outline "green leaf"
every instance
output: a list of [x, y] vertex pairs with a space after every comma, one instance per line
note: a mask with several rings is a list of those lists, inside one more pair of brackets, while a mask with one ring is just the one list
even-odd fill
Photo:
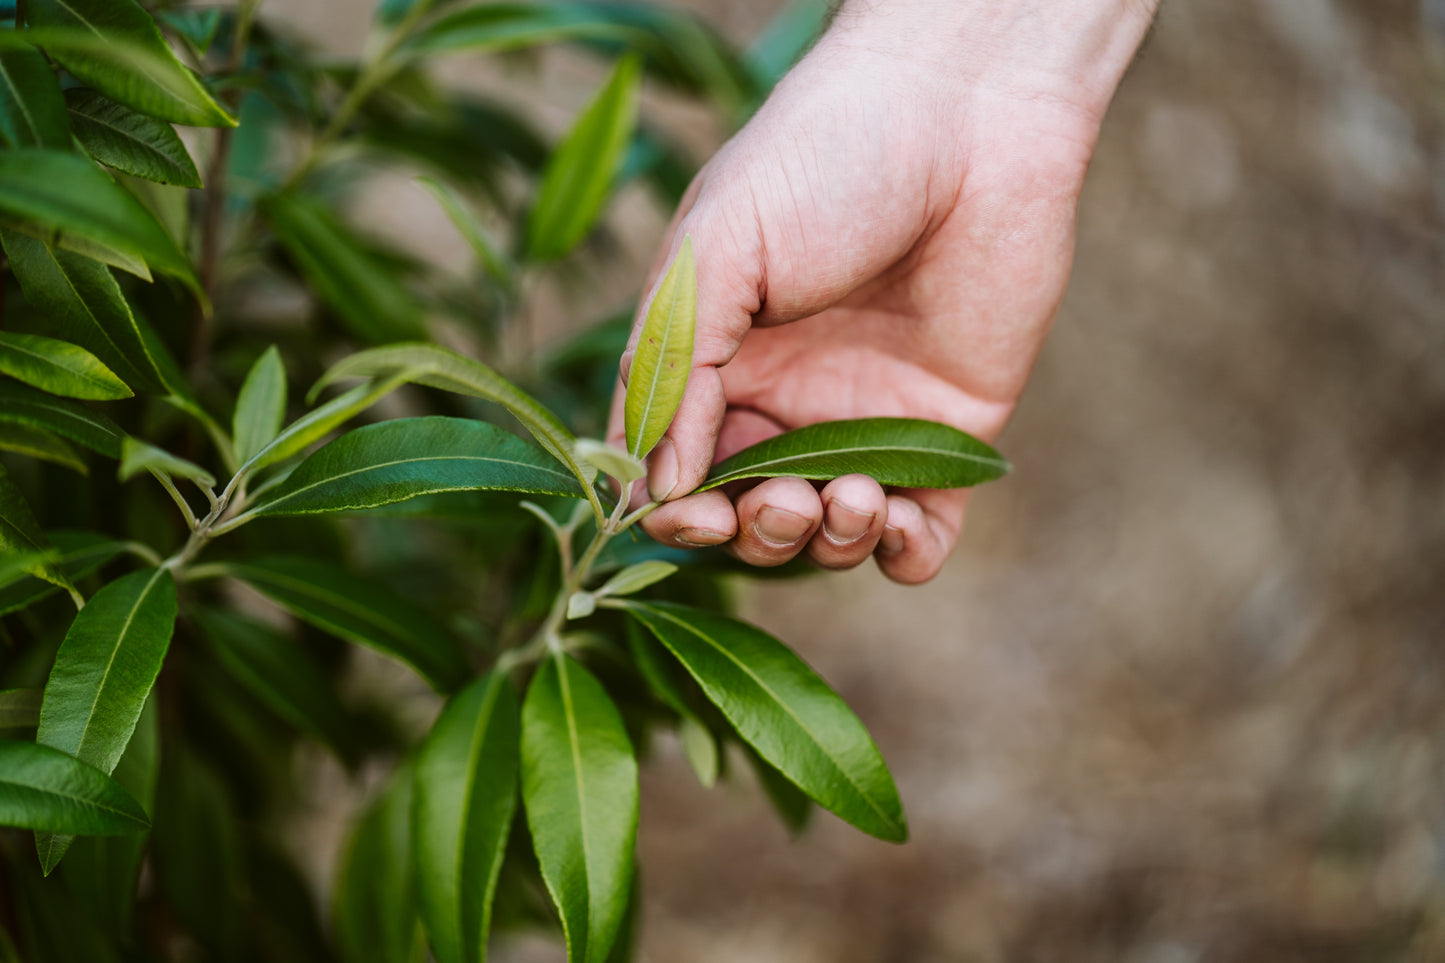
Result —
[[312, 397], [329, 383], [352, 377], [384, 377], [395, 378], [497, 403], [508, 409], [549, 453], [568, 466], [579, 479], [590, 485], [597, 472], [580, 465], [572, 451], [575, 438], [558, 417], [522, 390], [489, 367], [449, 349], [425, 343], [390, 345], [361, 352], [343, 359], [326, 372], [311, 389]]
[[526, 255], [535, 261], [558, 258], [572, 250], [593, 227], [601, 211], [635, 126], [641, 61], [629, 55], [619, 62], [605, 86], [581, 115], [553, 155], [546, 168], [527, 225]]
[[233, 418], [233, 434], [236, 458], [244, 463], [275, 439], [283, 425], [287, 398], [287, 385], [285, 368], [277, 348], [272, 344], [253, 364], [239, 392]]
[[504, 672], [494, 672], [475, 681], [449, 701], [420, 751], [416, 767], [412, 823], [412, 844], [416, 866], [421, 913], [437, 963], [481, 963], [485, 958], [493, 897], [515, 811], [518, 786], [520, 719], [516, 693]]
[[202, 188], [202, 182], [193, 160], [174, 129], [166, 122], [112, 100], [93, 90], [75, 88], [66, 92], [65, 99], [75, 137], [90, 156], [106, 166], [161, 184], [172, 184], [190, 188]]
[[190, 262], [156, 218], [132, 195], [109, 178], [88, 159], [77, 154], [36, 148], [18, 148], [0, 152], [0, 211], [32, 223], [61, 239], [74, 235], [107, 246], [142, 261], [154, 269], [172, 275], [198, 291], [200, 285]]
[[[74, 620], [58, 652], [46, 686], [36, 741], [69, 753], [109, 775], [114, 770], [131, 737], [169, 646], [177, 610], [175, 584], [168, 569], [157, 568], [134, 572], [109, 584], [94, 595]], [[43, 871], [48, 875], [69, 847], [69, 837], [43, 834], [36, 837]]]
[[505, 258], [475, 216], [453, 189], [429, 176], [421, 176], [415, 180], [435, 197], [458, 232], [471, 248], [478, 261], [492, 278], [503, 283], [509, 282], [512, 271]]
[[47, 461], [72, 469], [83, 475], [88, 473], [88, 467], [77, 451], [62, 439], [43, 429], [12, 422], [0, 422], [0, 450], [10, 451], [40, 460]]
[[198, 126], [235, 126], [236, 122], [211, 96], [196, 76], [177, 59], [151, 18], [134, 0], [26, 0], [26, 18], [31, 28], [26, 39], [39, 44], [73, 75], [110, 97], [169, 122]]
[[675, 564], [660, 560], [645, 560], [629, 566], [610, 577], [594, 594], [599, 597], [631, 595], [667, 578], [679, 569]]
[[466, 664], [456, 643], [430, 614], [383, 585], [356, 576], [327, 562], [297, 557], [276, 557], [240, 563], [227, 563], [218, 567], [218, 572], [240, 578], [303, 621], [352, 642], [369, 647], [411, 665], [439, 689], [447, 690], [466, 677]]
[[955, 428], [934, 422], [903, 418], [874, 418], [820, 423], [789, 431], [750, 447], [715, 465], [698, 492], [743, 479], [789, 476], [825, 481], [850, 473], [869, 474], [882, 485], [915, 488], [955, 488], [975, 485], [1000, 477], [1010, 469], [1008, 463], [990, 446]]
[[719, 768], [719, 757], [717, 743], [712, 733], [693, 715], [683, 715], [679, 724], [679, 734], [685, 757], [702, 786], [709, 788], [716, 784]]
[[577, 440], [573, 447], [573, 451], [577, 458], [601, 472], [620, 481], [624, 486], [646, 476], [646, 466], [639, 460], [634, 458], [625, 451], [602, 442], [586, 438]]
[[293, 456], [328, 434], [334, 429], [366, 409], [406, 381], [405, 377], [395, 376], [378, 382], [359, 385], [302, 416], [282, 430], [277, 437], [249, 459], [242, 468], [247, 471], [255, 471]]
[[564, 2], [544, 3], [485, 3], [471, 5], [441, 18], [418, 33], [406, 46], [407, 51], [416, 54], [452, 52], [497, 52], [561, 41], [589, 38], [625, 41], [633, 35], [631, 30], [596, 14], [602, 5]]
[[26, 383], [52, 394], [89, 400], [113, 400], [133, 396], [131, 389], [96, 357], [85, 349], [67, 342], [38, 335], [6, 332], [0, 332], [0, 371]]
[[79, 403], [54, 397], [19, 384], [0, 382], [0, 421], [49, 430], [106, 457], [119, 458], [124, 434], [115, 422]]
[[658, 643], [649, 636], [632, 620], [627, 621], [627, 642], [634, 664], [653, 695], [679, 716], [678, 730], [685, 756], [702, 786], [710, 788], [716, 781], [719, 768], [719, 756], [717, 742], [713, 735], [695, 714], [674, 677], [674, 666], [661, 651]]
[[26, 570], [36, 577], [74, 593], [74, 589], [69, 580], [54, 564], [45, 560], [51, 547], [42, 532], [22, 494], [1, 464], [0, 466], [0, 556], [20, 553], [38, 556], [27, 563]]
[[285, 249], [322, 301], [328, 305], [355, 336], [374, 343], [401, 341], [425, 336], [424, 307], [397, 275], [395, 269], [372, 254], [323, 204], [312, 198], [289, 194], [276, 194], [262, 200], [261, 208]]
[[27, 742], [0, 741], [0, 824], [47, 833], [110, 835], [142, 831], [150, 825], [141, 807], [122, 787], [103, 772], [51, 747]]
[[[78, 531], [56, 531], [48, 534], [49, 541], [54, 547], [53, 552], [36, 553], [47, 559], [53, 558], [53, 564], [69, 581], [77, 580], [93, 571], [125, 549], [124, 544], [97, 533]], [[31, 576], [0, 588], [0, 616], [19, 611], [59, 590], [58, 586]]]
[[184, 39], [199, 58], [204, 58], [214, 41], [220, 27], [222, 11], [218, 8], [163, 10], [156, 14], [159, 20]]
[[643, 459], [664, 435], [681, 402], [691, 370], [697, 309], [695, 265], [690, 237], [685, 237], [671, 267], [663, 278], [649, 307], [636, 344], [625, 396], [625, 430], [628, 450], [634, 458]]
[[348, 844], [337, 877], [332, 921], [343, 956], [350, 963], [407, 963], [424, 959], [423, 935], [418, 915], [410, 829], [413, 788], [412, 772], [402, 768], [393, 775], [389, 788], [366, 810]]
[[33, 728], [38, 725], [42, 694], [42, 690], [29, 688], [0, 690], [0, 729]]
[[473, 420], [432, 416], [388, 421], [355, 429], [311, 455], [254, 512], [258, 515], [284, 515], [369, 509], [440, 491], [501, 490], [581, 497], [576, 480], [561, 470], [545, 452], [496, 426]]
[[0, 140], [6, 147], [44, 147], [69, 151], [71, 144], [71, 132], [64, 110], [64, 101], [57, 76], [41, 54], [31, 47], [0, 51]]
[[522, 714], [522, 783], [527, 818], [544, 880], [561, 917], [571, 963], [602, 963], [625, 918], [633, 864], [639, 800], [636, 760], [620, 715], [600, 683], [571, 657], [556, 654], [543, 662], [530, 684]]
[[816, 801], [865, 832], [888, 841], [901, 842], [907, 838], [906, 820], [892, 779], [867, 730], [847, 706], [807, 665], [778, 640], [754, 627], [724, 616], [665, 602], [617, 602], [648, 628], [678, 659], [748, 743]]
[[214, 486], [216, 481], [214, 476], [203, 468], [188, 461], [140, 440], [128, 436], [123, 440], [121, 461], [118, 471], [118, 479], [124, 482], [142, 471], [158, 471], [170, 476], [190, 479], [204, 486]]

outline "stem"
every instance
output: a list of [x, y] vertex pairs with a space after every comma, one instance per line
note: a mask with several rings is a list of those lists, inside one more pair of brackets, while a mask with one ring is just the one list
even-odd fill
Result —
[[157, 479], [181, 511], [189, 529], [194, 532], [198, 525], [198, 521], [192, 509], [178, 490], [168, 475], [156, 469], [150, 469], [151, 474]]

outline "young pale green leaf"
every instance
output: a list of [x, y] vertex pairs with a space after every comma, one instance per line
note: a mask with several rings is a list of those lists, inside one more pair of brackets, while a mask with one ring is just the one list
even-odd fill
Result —
[[573, 451], [577, 458], [601, 472], [627, 485], [645, 476], [646, 468], [644, 464], [623, 450], [599, 441], [584, 438], [576, 441], [573, 446]]
[[639, 799], [636, 760], [620, 715], [599, 682], [572, 658], [559, 654], [544, 661], [531, 682], [522, 712], [522, 786], [527, 819], [544, 880], [561, 917], [570, 963], [603, 963], [625, 918], [633, 866]]
[[641, 62], [634, 56], [624, 57], [617, 65], [611, 77], [592, 103], [586, 108], [548, 162], [526, 229], [526, 254], [532, 260], [551, 260], [569, 253], [594, 226], [608, 196], [616, 171], [635, 127]]
[[84, 447], [110, 458], [119, 458], [124, 434], [115, 422], [79, 403], [55, 397], [19, 384], [0, 382], [0, 422], [24, 425], [52, 431]]
[[957, 488], [975, 485], [1000, 477], [1009, 470], [1009, 465], [992, 447], [955, 428], [935, 422], [903, 418], [874, 418], [820, 423], [789, 431], [749, 447], [716, 465], [698, 491], [705, 491], [733, 481], [755, 478], [791, 476], [826, 481], [850, 473], [869, 474], [882, 485], [915, 488]]
[[0, 690], [0, 729], [33, 728], [38, 724], [42, 695], [42, 690], [30, 688]]
[[174, 129], [166, 122], [108, 98], [93, 90], [74, 88], [65, 93], [70, 125], [76, 138], [89, 155], [106, 166], [154, 182], [192, 188], [203, 187], [194, 162]]
[[32, 48], [24, 47], [10, 50], [0, 50], [0, 140], [6, 147], [42, 147], [69, 151], [71, 142], [71, 132], [64, 110], [64, 102], [58, 78], [42, 55]]
[[485, 958], [493, 897], [515, 810], [518, 787], [520, 720], [516, 690], [503, 672], [494, 672], [475, 681], [449, 701], [420, 750], [416, 766], [412, 823], [412, 847], [415, 860], [421, 913], [437, 963], [481, 963]]
[[19, 554], [32, 556], [25, 568], [31, 575], [74, 593], [74, 586], [54, 562], [47, 561], [51, 548], [22, 494], [1, 464], [0, 466], [0, 556]]
[[847, 706], [807, 665], [778, 640], [754, 627], [724, 616], [676, 604], [659, 602], [620, 602], [626, 611], [648, 628], [678, 659], [748, 743], [816, 801], [865, 832], [888, 841], [901, 842], [907, 838], [906, 820], [893, 781], [867, 730]]
[[22, 219], [64, 239], [71, 234], [108, 246], [199, 289], [199, 283], [190, 261], [156, 219], [135, 197], [109, 178], [88, 159], [77, 154], [38, 148], [18, 148], [0, 152], [0, 212]]
[[654, 559], [642, 561], [629, 566], [610, 577], [595, 593], [599, 597], [631, 595], [667, 578], [678, 570], [677, 566], [669, 562]]
[[287, 399], [287, 385], [285, 369], [277, 347], [272, 344], [254, 363], [240, 389], [233, 417], [233, 435], [236, 458], [242, 462], [247, 461], [277, 437], [283, 424]]
[[83, 348], [57, 339], [31, 334], [0, 332], [0, 372], [52, 394], [89, 400], [113, 400], [133, 396], [131, 389], [95, 356]]
[[[177, 609], [175, 583], [168, 569], [157, 568], [133, 572], [100, 589], [76, 617], [59, 649], [46, 686], [36, 741], [68, 753], [110, 775], [125, 750], [162, 665], [173, 632]], [[70, 836], [42, 833], [36, 839], [43, 871], [48, 875], [70, 846]]]
[[571, 620], [588, 617], [596, 610], [596, 598], [592, 593], [580, 591], [572, 594], [568, 599], [566, 613], [566, 619]]
[[694, 257], [690, 237], [686, 237], [650, 304], [638, 338], [630, 370], [625, 399], [625, 430], [628, 449], [635, 459], [643, 459], [664, 435], [681, 402], [691, 370], [696, 320], [696, 279]]
[[388, 788], [364, 813], [346, 849], [336, 880], [332, 924], [344, 959], [351, 963], [411, 963], [425, 959], [423, 932], [419, 920], [410, 828], [414, 778], [408, 767], [397, 769]]
[[[70, 581], [77, 580], [95, 570], [125, 549], [125, 544], [96, 533], [79, 531], [55, 531], [48, 534], [48, 540], [54, 547], [52, 551], [25, 553], [33, 559], [37, 557], [51, 562], [60, 574]], [[33, 576], [0, 587], [0, 617], [22, 610], [60, 590], [60, 586]]]
[[680, 720], [678, 731], [684, 754], [701, 785], [706, 788], [711, 788], [716, 783], [719, 769], [719, 754], [716, 740], [711, 732], [694, 715], [683, 715]]
[[158, 471], [170, 476], [190, 479], [204, 486], [215, 486], [215, 477], [204, 468], [140, 440], [127, 436], [122, 443], [122, 454], [118, 474], [118, 479], [124, 482], [142, 471]]
[[122, 787], [105, 773], [57, 749], [29, 742], [0, 741], [0, 825], [51, 833], [109, 835], [142, 831], [150, 825], [143, 809]]
[[421, 176], [415, 180], [435, 197], [458, 232], [471, 248], [479, 263], [492, 278], [505, 284], [511, 277], [513, 269], [476, 217], [457, 193], [447, 185], [427, 176]]
[[198, 126], [235, 127], [236, 121], [215, 100], [197, 78], [173, 53], [148, 13], [134, 0], [26, 0], [25, 14], [31, 28], [26, 39], [39, 44], [72, 75], [114, 99], [169, 122]]
[[330, 563], [299, 557], [276, 557], [218, 566], [217, 572], [241, 579], [303, 621], [356, 644], [367, 646], [410, 665], [439, 689], [447, 691], [467, 676], [466, 664], [456, 643], [432, 615], [381, 584], [358, 577]]
[[584, 474], [570, 450], [576, 439], [557, 416], [521, 389], [488, 366], [442, 346], [425, 343], [406, 343], [389, 345], [360, 352], [343, 359], [325, 372], [308, 393], [313, 397], [327, 385], [349, 378], [395, 378], [499, 404], [516, 417], [543, 447], [579, 475]]
[[292, 194], [275, 194], [263, 200], [260, 207], [292, 260], [319, 296], [354, 335], [368, 342], [383, 343], [423, 337], [425, 308], [391, 268], [373, 255], [327, 207], [313, 198]]
[[254, 471], [289, 458], [299, 453], [372, 405], [406, 381], [404, 376], [398, 375], [382, 380], [361, 384], [302, 416], [282, 430], [275, 438], [247, 461], [243, 467], [248, 471]]
[[88, 474], [88, 467], [75, 448], [62, 439], [46, 430], [14, 422], [0, 422], [0, 450], [8, 451], [66, 467], [83, 475]]

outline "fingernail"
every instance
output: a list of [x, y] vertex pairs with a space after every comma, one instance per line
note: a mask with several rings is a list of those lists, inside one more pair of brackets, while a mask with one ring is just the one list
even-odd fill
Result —
[[861, 512], [835, 499], [829, 502], [825, 512], [823, 527], [826, 534], [834, 543], [845, 544], [853, 542], [865, 535], [876, 517], [874, 513]]
[[904, 533], [901, 529], [891, 526], [886, 526], [880, 539], [879, 549], [886, 554], [895, 554], [903, 550], [905, 543]]
[[689, 527], [678, 530], [673, 536], [674, 541], [686, 545], [696, 547], [713, 547], [729, 540], [729, 536], [723, 533], [710, 530]]
[[656, 501], [664, 501], [672, 494], [678, 483], [679, 471], [676, 449], [670, 439], [663, 438], [657, 445], [648, 459], [649, 470], [648, 487], [650, 497]]
[[758, 513], [755, 519], [754, 528], [758, 537], [769, 544], [781, 546], [790, 545], [804, 536], [812, 527], [813, 523], [806, 518], [793, 512], [765, 505]]

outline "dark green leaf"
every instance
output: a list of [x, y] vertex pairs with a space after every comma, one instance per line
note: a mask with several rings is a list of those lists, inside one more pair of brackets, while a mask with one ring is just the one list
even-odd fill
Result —
[[118, 472], [118, 479], [124, 482], [142, 471], [155, 471], [171, 476], [189, 479], [206, 486], [214, 486], [215, 477], [204, 468], [140, 440], [127, 436], [122, 442], [122, 457]]
[[416, 768], [412, 833], [421, 913], [437, 963], [480, 963], [484, 960], [494, 892], [515, 811], [518, 783], [520, 721], [517, 696], [505, 673], [494, 672], [473, 683], [449, 701], [420, 751]]
[[92, 90], [76, 88], [66, 92], [65, 98], [75, 136], [89, 155], [109, 167], [158, 183], [199, 189], [202, 185], [200, 176], [187, 150], [170, 124], [112, 100]]
[[260, 206], [290, 257], [320, 297], [356, 336], [376, 344], [424, 337], [424, 307], [400, 279], [395, 269], [368, 251], [328, 208], [312, 198], [280, 193], [265, 199]]
[[79, 346], [55, 339], [31, 334], [0, 332], [0, 371], [51, 394], [90, 400], [111, 400], [130, 397], [134, 394], [114, 373], [92, 354]]
[[418, 914], [410, 840], [410, 814], [413, 791], [412, 773], [404, 768], [395, 772], [390, 786], [363, 815], [347, 847], [336, 883], [333, 923], [341, 949], [349, 963], [407, 963], [423, 959], [423, 935]]
[[18, 384], [0, 382], [0, 422], [10, 422], [53, 431], [93, 451], [111, 458], [119, 458], [124, 434], [112, 420], [91, 410], [82, 404], [54, 397]]
[[0, 824], [48, 833], [109, 835], [141, 831], [148, 827], [149, 821], [139, 804], [117, 783], [104, 773], [57, 749], [28, 742], [0, 741]]
[[684, 237], [678, 252], [650, 304], [635, 347], [626, 390], [624, 416], [628, 451], [634, 458], [643, 459], [664, 435], [680, 405], [691, 370], [696, 322], [696, 273], [690, 237]]
[[173, 239], [137, 199], [105, 175], [94, 163], [78, 154], [35, 148], [18, 148], [0, 152], [0, 211], [39, 226], [63, 239], [71, 234], [111, 247], [175, 277], [196, 288], [198, 283], [193, 267]]
[[33, 728], [38, 724], [42, 693], [39, 689], [22, 688], [18, 689], [0, 690], [0, 729]]
[[851, 473], [869, 474], [882, 485], [916, 488], [955, 488], [975, 485], [1000, 477], [1010, 469], [1007, 462], [990, 446], [955, 428], [934, 422], [902, 418], [874, 418], [820, 423], [786, 432], [743, 450], [714, 466], [699, 492], [741, 479], [792, 476], [816, 480], [827, 480]]
[[38, 556], [27, 563], [26, 570], [36, 577], [73, 592], [73, 587], [67, 577], [52, 563], [45, 560], [51, 547], [42, 532], [22, 494], [0, 464], [0, 555], [21, 553]]
[[466, 666], [456, 643], [431, 615], [383, 585], [353, 575], [331, 564], [301, 557], [278, 557], [249, 562], [224, 564], [220, 572], [242, 579], [302, 620], [345, 639], [369, 647], [410, 664], [437, 687], [446, 690], [466, 676]]
[[310, 456], [254, 512], [259, 515], [303, 514], [367, 509], [439, 492], [474, 490], [499, 490], [581, 496], [576, 480], [562, 470], [545, 452], [496, 426], [466, 419], [433, 416], [388, 421], [352, 430]]
[[908, 838], [905, 817], [892, 779], [868, 732], [849, 708], [807, 665], [778, 640], [756, 628], [728, 617], [671, 603], [655, 602], [619, 602], [673, 653], [748, 743], [816, 801], [865, 832], [896, 843]]
[[273, 344], [253, 364], [239, 392], [233, 418], [233, 434], [236, 458], [244, 463], [275, 439], [283, 424], [287, 398], [287, 386], [285, 369], [278, 350]]
[[527, 256], [537, 260], [555, 259], [571, 251], [593, 227], [603, 207], [621, 159], [630, 140], [636, 118], [640, 68], [638, 59], [629, 56], [620, 61], [606, 85], [580, 116], [547, 165], [527, 226]]
[[210, 48], [219, 30], [222, 11], [218, 8], [203, 8], [197, 9], [165, 10], [158, 12], [157, 16], [160, 21], [185, 40], [199, 58], [203, 58]]
[[[88, 574], [125, 549], [124, 545], [98, 533], [71, 531], [49, 532], [49, 541], [54, 547], [54, 564], [65, 577], [73, 581]], [[31, 577], [0, 588], [0, 616], [21, 610], [59, 590], [57, 586], [35, 577]]]
[[40, 53], [32, 48], [0, 50], [0, 141], [9, 147], [42, 147], [64, 150], [70, 150], [71, 137], [58, 78]]
[[[719, 766], [717, 740], [695, 714], [674, 677], [674, 664], [662, 652], [657, 642], [633, 621], [627, 622], [627, 642], [634, 664], [653, 695], [679, 716], [679, 735], [686, 758], [703, 786], [710, 787], [716, 782]], [[643, 562], [638, 565], [669, 565], [662, 562]]]
[[605, 960], [625, 917], [634, 858], [639, 796], [636, 760], [620, 715], [599, 682], [572, 658], [558, 654], [544, 661], [530, 684], [523, 711], [522, 742], [523, 796], [529, 825], [545, 883], [560, 913], [571, 963], [600, 963]]
[[0, 450], [9, 451], [69, 468], [83, 474], [88, 474], [88, 467], [75, 449], [62, 439], [45, 430], [14, 422], [0, 422]]

